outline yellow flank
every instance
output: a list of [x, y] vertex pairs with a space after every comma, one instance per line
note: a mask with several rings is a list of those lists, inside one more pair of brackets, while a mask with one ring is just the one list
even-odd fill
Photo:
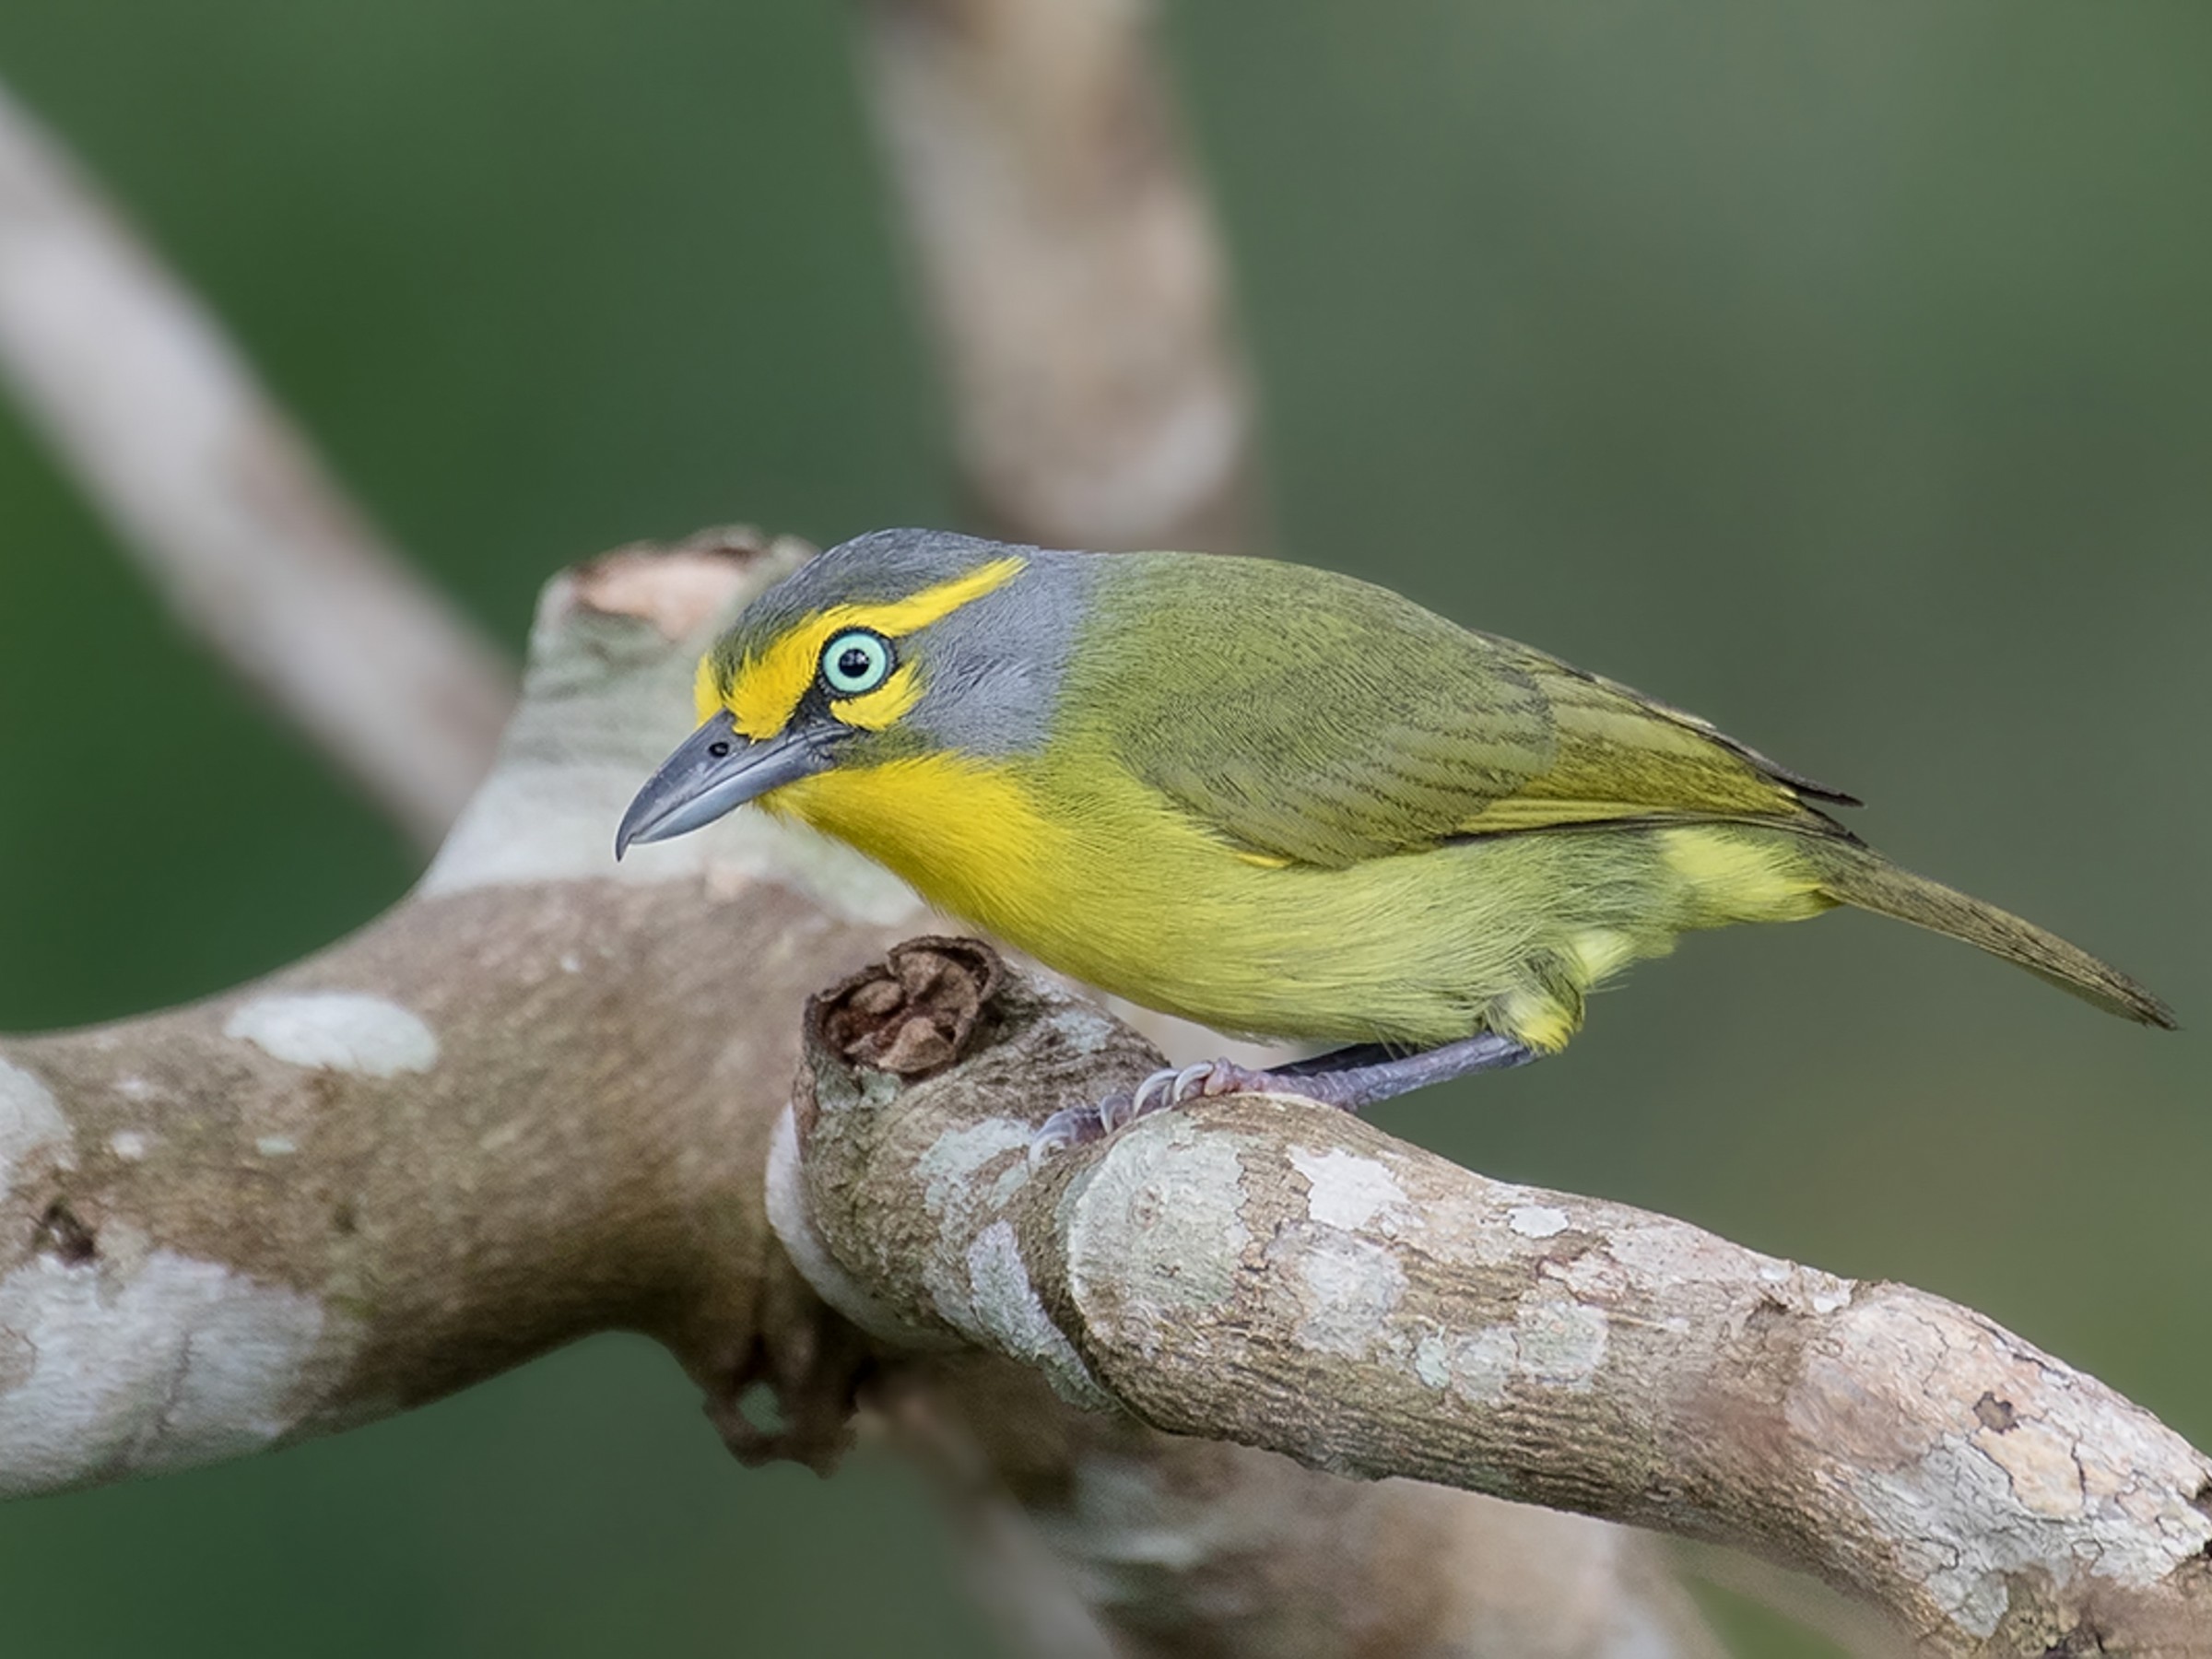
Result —
[[1579, 1028], [1581, 1019], [1579, 1001], [1571, 1006], [1537, 989], [1531, 988], [1511, 993], [1494, 1006], [1488, 1021], [1489, 1028], [1516, 1037], [1541, 1053], [1553, 1053], [1565, 1047]]
[[1253, 859], [1115, 768], [1086, 767], [1063, 751], [1061, 762], [926, 755], [830, 771], [771, 792], [761, 804], [847, 842], [900, 875], [930, 902], [1102, 989], [1220, 1029], [1321, 1041], [1440, 1044], [1488, 1026], [1549, 1052], [1564, 1045], [1581, 1023], [1584, 993], [1637, 958], [1665, 954], [1680, 930], [1734, 920], [1783, 920], [1828, 907], [1789, 832], [1738, 826], [1576, 831], [1486, 838], [1332, 868]]
[[866, 629], [894, 640], [932, 624], [1004, 585], [1023, 569], [1027, 561], [1016, 555], [989, 561], [962, 575], [895, 602], [839, 604], [813, 614], [746, 659], [728, 686], [716, 684], [710, 665], [704, 663], [695, 691], [701, 721], [726, 706], [741, 734], [759, 742], [781, 733], [817, 677], [821, 651], [834, 635], [850, 629]]
[[1695, 924], [1806, 919], [1832, 907], [1836, 901], [1822, 890], [1819, 875], [1796, 839], [1763, 834], [1726, 824], [1673, 828], [1658, 832], [1665, 865], [1686, 882], [1694, 897], [1710, 910], [1713, 921]]

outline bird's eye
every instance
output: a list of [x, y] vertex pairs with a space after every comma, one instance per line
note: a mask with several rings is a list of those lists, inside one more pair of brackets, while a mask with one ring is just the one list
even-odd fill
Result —
[[834, 637], [824, 649], [820, 663], [821, 677], [827, 688], [838, 697], [858, 696], [879, 688], [888, 677], [894, 665], [890, 641], [872, 631], [853, 629]]

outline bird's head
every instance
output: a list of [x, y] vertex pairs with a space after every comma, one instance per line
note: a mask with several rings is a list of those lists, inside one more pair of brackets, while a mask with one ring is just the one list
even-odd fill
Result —
[[700, 724], [642, 787], [617, 833], [617, 857], [633, 843], [665, 840], [699, 829], [742, 805], [826, 771], [927, 754], [1006, 755], [1041, 743], [1087, 579], [1086, 559], [938, 532], [894, 529], [864, 535], [831, 549], [750, 604], [699, 665], [696, 698]]

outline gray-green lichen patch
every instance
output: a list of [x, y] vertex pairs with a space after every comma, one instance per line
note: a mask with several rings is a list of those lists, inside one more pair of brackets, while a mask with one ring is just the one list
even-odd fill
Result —
[[2076, 1575], [2140, 1591], [2159, 1583], [2212, 1543], [2212, 1520], [2194, 1502], [2212, 1468], [2170, 1429], [1986, 1324], [1908, 1292], [1855, 1302], [1811, 1358], [1785, 1406], [1793, 1430], [1837, 1450], [1837, 1477], [1942, 1612], [1976, 1638], [1993, 1635], [2009, 1612], [2016, 1584]]
[[1492, 1405], [1501, 1399], [1520, 1366], [1521, 1355], [1517, 1334], [1512, 1326], [1497, 1326], [1447, 1338], [1443, 1345], [1446, 1361], [1446, 1382], [1465, 1403], [1477, 1406]]
[[[1012, 1118], [989, 1118], [945, 1131], [918, 1159], [914, 1172], [922, 1179], [924, 1209], [937, 1224], [936, 1244], [919, 1265], [923, 1284], [940, 1318], [952, 1326], [972, 1334], [982, 1317], [972, 1300], [971, 1260], [966, 1242], [984, 1220], [996, 1215], [1030, 1175], [1029, 1148], [1035, 1133], [1032, 1125]], [[994, 1177], [986, 1181], [983, 1174], [995, 1162], [999, 1167]]]
[[1112, 1137], [1062, 1197], [1072, 1293], [1086, 1305], [1099, 1296], [1127, 1322], [1127, 1337], [1150, 1357], [1181, 1311], [1212, 1310], [1230, 1299], [1251, 1238], [1240, 1213], [1245, 1197], [1236, 1135], [1202, 1129], [1194, 1113], [1164, 1112], [1136, 1122]]
[[1295, 1265], [1301, 1312], [1294, 1335], [1300, 1345], [1314, 1351], [1359, 1360], [1391, 1347], [1396, 1340], [1391, 1325], [1406, 1296], [1406, 1275], [1393, 1253], [1383, 1246], [1334, 1229], [1308, 1227], [1302, 1239], [1285, 1236], [1294, 1248], [1289, 1259]]
[[839, 1263], [814, 1223], [807, 1195], [794, 1112], [786, 1107], [772, 1134], [765, 1174], [765, 1206], [770, 1225], [798, 1272], [823, 1300], [866, 1333], [882, 1340], [926, 1349], [958, 1347], [958, 1338], [912, 1325], [867, 1290]]
[[1606, 1359], [1610, 1334], [1608, 1316], [1547, 1286], [1523, 1296], [1512, 1322], [1458, 1333], [1429, 1329], [1413, 1341], [1406, 1361], [1415, 1377], [1430, 1390], [1451, 1393], [1468, 1406], [1486, 1407], [1498, 1404], [1516, 1382], [1582, 1392], [1589, 1389]]
[[1337, 1148], [1317, 1149], [1293, 1146], [1288, 1154], [1290, 1163], [1308, 1182], [1307, 1215], [1315, 1222], [1353, 1232], [1380, 1220], [1393, 1225], [1409, 1214], [1407, 1196], [1383, 1163]]
[[[953, 1224], [971, 1215], [991, 1213], [1002, 1208], [1029, 1173], [1028, 1150], [1036, 1132], [1033, 1125], [1013, 1118], [991, 1118], [946, 1131], [919, 1159], [915, 1171], [924, 1182], [924, 1204], [930, 1216]], [[982, 1171], [995, 1160], [1003, 1160], [1003, 1168], [987, 1186], [980, 1182]]]
[[978, 1334], [1000, 1351], [1037, 1368], [1062, 1397], [1080, 1407], [1094, 1410], [1112, 1409], [1117, 1403], [1086, 1367], [1070, 1342], [1053, 1322], [1027, 1273], [1013, 1228], [1002, 1218], [980, 1232], [967, 1253], [968, 1297]]
[[870, 1068], [839, 1065], [815, 1067], [812, 1077], [816, 1107], [825, 1116], [847, 1112], [872, 1114], [880, 1112], [893, 1105], [907, 1088], [903, 1080], [888, 1073]]
[[0, 1059], [0, 1195], [11, 1191], [18, 1173], [29, 1159], [45, 1152], [65, 1166], [70, 1162], [68, 1148], [70, 1131], [55, 1097], [41, 1078], [25, 1069]]
[[1567, 1296], [1533, 1293], [1521, 1300], [1513, 1328], [1518, 1349], [1518, 1372], [1537, 1382], [1586, 1389], [1606, 1358], [1608, 1337], [1608, 1318], [1600, 1309], [1581, 1303]]
[[41, 1253], [0, 1279], [0, 1328], [14, 1336], [0, 1380], [0, 1496], [21, 1495], [96, 1480], [188, 1466], [255, 1451], [276, 1441], [294, 1424], [294, 1396], [325, 1329], [321, 1303], [287, 1288], [259, 1283], [222, 1265], [158, 1249], [122, 1260], [71, 1263]]
[[1440, 1332], [1429, 1331], [1418, 1337], [1413, 1352], [1412, 1366], [1416, 1376], [1427, 1388], [1441, 1391], [1452, 1382], [1451, 1342]]
[[252, 1044], [277, 1060], [302, 1067], [351, 1073], [380, 1079], [431, 1070], [441, 1053], [435, 1035], [418, 1015], [385, 998], [355, 993], [319, 992], [258, 996], [238, 1006], [224, 1026], [225, 1036]]
[[1542, 1239], [1554, 1236], [1567, 1229], [1570, 1219], [1564, 1211], [1555, 1206], [1543, 1205], [1524, 1205], [1516, 1206], [1509, 1213], [1508, 1224], [1512, 1230], [1520, 1236], [1532, 1239]]

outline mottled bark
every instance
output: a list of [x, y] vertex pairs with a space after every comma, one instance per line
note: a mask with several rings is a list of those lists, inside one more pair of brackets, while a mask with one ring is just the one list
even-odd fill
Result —
[[529, 694], [492, 776], [415, 897], [363, 933], [260, 984], [174, 1012], [49, 1037], [0, 1041], [0, 1492], [26, 1494], [207, 1461], [407, 1408], [594, 1330], [631, 1327], [661, 1336], [719, 1399], [769, 1365], [771, 1339], [812, 1342], [805, 1288], [779, 1274], [758, 1196], [766, 1135], [797, 1053], [791, 986], [837, 975], [915, 918], [912, 899], [865, 865], [815, 846], [796, 853], [759, 817], [617, 868], [608, 834], [629, 790], [688, 720], [687, 656], [733, 597], [788, 568], [795, 554], [733, 535], [660, 559], [619, 554], [554, 583], [540, 612]]
[[2212, 1653], [2212, 1463], [2138, 1407], [1971, 1312], [1898, 1285], [1855, 1283], [1739, 1248], [1682, 1223], [1604, 1202], [1495, 1182], [1399, 1142], [1356, 1118], [1291, 1098], [1237, 1097], [1150, 1117], [1100, 1143], [1036, 1163], [1028, 1137], [1050, 1111], [1135, 1083], [1158, 1059], [1124, 1028], [967, 941], [919, 941], [812, 1006], [806, 1073], [771, 1166], [771, 1214], [801, 1268], [827, 1299], [872, 1329], [912, 1346], [971, 1344], [1035, 1369], [1073, 1406], [1130, 1415], [1155, 1429], [1281, 1453], [1310, 1467], [1365, 1477], [1402, 1476], [1728, 1543], [1808, 1571], [1882, 1608], [1930, 1651], [1949, 1654]]

